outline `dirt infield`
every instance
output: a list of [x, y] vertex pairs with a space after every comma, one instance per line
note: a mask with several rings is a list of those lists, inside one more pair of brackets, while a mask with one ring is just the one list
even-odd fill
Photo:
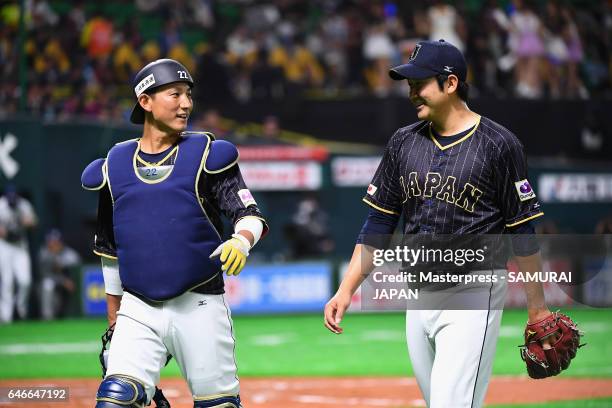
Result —
[[[246, 408], [313, 408], [322, 407], [382, 408], [387, 407], [394, 408], [425, 407], [414, 378], [381, 377], [369, 378], [360, 377], [356, 378], [305, 378], [293, 377], [291, 378], [246, 378], [241, 381], [243, 402]], [[586, 379], [556, 378], [537, 381], [519, 377], [493, 377], [489, 389], [486, 400], [487, 404], [526, 403], [607, 397], [612, 397], [612, 379]], [[61, 408], [90, 408], [94, 406], [94, 396], [99, 383], [96, 379], [48, 379], [44, 380], [8, 380], [0, 381], [0, 388], [13, 387], [55, 386], [69, 388], [69, 402], [48, 402], [6, 403], [0, 402], [0, 406], [15, 408], [40, 408], [44, 407]], [[162, 379], [161, 385], [173, 408], [191, 408], [194, 404], [183, 379]]]

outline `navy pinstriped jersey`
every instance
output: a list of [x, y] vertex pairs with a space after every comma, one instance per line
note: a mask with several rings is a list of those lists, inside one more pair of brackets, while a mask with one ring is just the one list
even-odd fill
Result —
[[403, 230], [405, 234], [425, 233], [446, 234], [502, 234], [506, 229], [543, 215], [534, 192], [527, 179], [527, 164], [522, 144], [515, 135], [502, 126], [483, 116], [475, 128], [466, 135], [453, 143], [443, 146], [433, 136], [429, 122], [421, 121], [396, 131], [388, 143], [381, 162], [363, 200], [369, 205], [385, 213], [403, 215]]

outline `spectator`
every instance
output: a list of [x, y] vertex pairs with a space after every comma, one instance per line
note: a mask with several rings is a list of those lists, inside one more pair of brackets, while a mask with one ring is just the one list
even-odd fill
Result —
[[[470, 53], [474, 55], [472, 59], [472, 82], [471, 93], [476, 92], [487, 95], [505, 96], [505, 85], [509, 76], [509, 72], [515, 62], [513, 56], [507, 57], [508, 51], [506, 46], [507, 40], [507, 31], [510, 25], [509, 19], [499, 5], [497, 0], [488, 0], [487, 4], [480, 12], [477, 18], [480, 24], [473, 29], [470, 38]], [[502, 69], [503, 61], [510, 58], [512, 66], [507, 66]]]
[[595, 228], [595, 233], [598, 234], [612, 234], [612, 216], [607, 216], [600, 220], [597, 224]]
[[543, 27], [540, 19], [531, 6], [523, 0], [513, 0], [514, 10], [510, 17], [511, 24], [510, 29], [510, 46], [517, 58], [516, 72], [516, 87], [515, 92], [517, 96], [531, 99], [540, 98], [542, 95], [542, 84], [540, 75], [541, 65], [541, 60], [544, 55], [545, 51], [543, 40]]
[[138, 52], [141, 40], [137, 32], [136, 27], [128, 25], [122, 30], [122, 40], [116, 49], [114, 50], [112, 63], [117, 80], [125, 82], [129, 81], [133, 75], [137, 72], [142, 65], [142, 61]]
[[[0, 199], [0, 282], [1, 286], [0, 295], [0, 322], [12, 322], [15, 305], [17, 310], [17, 314], [20, 319], [25, 319], [28, 315], [28, 303], [31, 280], [31, 262], [29, 253], [27, 232], [37, 225], [37, 217], [30, 202], [18, 194], [14, 185], [10, 184], [5, 187], [5, 193]], [[15, 298], [14, 291], [14, 282], [17, 287], [17, 293]]]
[[262, 135], [263, 139], [267, 140], [271, 144], [278, 141], [281, 131], [279, 121], [277, 116], [270, 115], [265, 117], [263, 122], [262, 129]]
[[369, 65], [366, 71], [367, 80], [373, 92], [379, 96], [387, 96], [390, 90], [391, 81], [389, 77], [388, 72], [392, 59], [396, 53], [396, 49], [392, 41], [383, 24], [378, 24], [371, 27], [366, 33], [364, 40], [363, 50], [364, 56]]
[[275, 99], [282, 99], [286, 92], [285, 87], [285, 79], [283, 75], [283, 69], [279, 67], [270, 65], [268, 52], [264, 49], [260, 49], [257, 56], [251, 71], [251, 92], [253, 99], [267, 101]]
[[[397, 62], [407, 48], [405, 44], [421, 38], [445, 39], [470, 53], [475, 92], [498, 97], [509, 93], [528, 98], [555, 97], [581, 98], [611, 94], [611, 7], [607, 2], [584, 2], [578, 10], [565, 2], [551, 1], [540, 9], [532, 7], [533, 0], [514, 0], [506, 12], [498, 5], [509, 1], [486, 0], [486, 7], [476, 7], [470, 2], [460, 9], [443, 0], [412, 2], [315, 2], [311, 4], [280, 1], [259, 4], [244, 2], [218, 5], [210, 0], [178, 0], [174, 3], [163, 0], [138, 1], [126, 7], [126, 0], [112, 0], [103, 8], [106, 15], [93, 14], [82, 0], [67, 9], [47, 0], [27, 1], [25, 51], [28, 70], [27, 87], [38, 87], [32, 94], [18, 86], [19, 62], [17, 56], [19, 7], [11, 4], [0, 6], [0, 62], [3, 81], [0, 85], [0, 114], [7, 115], [16, 110], [18, 96], [24, 91], [28, 99], [27, 110], [43, 118], [65, 120], [86, 113], [100, 119], [131, 103], [132, 91], [122, 85], [140, 61], [171, 56], [194, 68], [198, 78], [208, 82], [193, 99], [211, 106], [225, 106], [235, 101], [290, 100], [293, 104], [304, 91], [316, 95], [358, 95], [364, 92], [387, 96], [389, 89], [386, 72], [393, 61]], [[101, 108], [95, 103], [74, 103], [73, 95], [86, 95], [97, 100], [102, 89], [111, 95]], [[123, 28], [118, 32], [113, 25]]]
[[323, 84], [324, 76], [322, 67], [313, 54], [300, 42], [290, 37], [285, 37], [281, 43], [271, 51], [269, 58], [270, 65], [282, 68], [286, 79], [292, 84], [295, 85], [294, 89], [299, 89], [305, 87], [316, 87]]
[[71, 248], [65, 245], [60, 231], [55, 229], [47, 233], [45, 242], [45, 246], [41, 248], [39, 255], [39, 262], [40, 272], [42, 279], [40, 283], [40, 298], [41, 312], [43, 319], [50, 320], [59, 317], [65, 317], [71, 300], [77, 289], [74, 277], [75, 272], [74, 268], [80, 264], [80, 256]]
[[328, 229], [329, 221], [329, 216], [321, 207], [318, 199], [314, 196], [309, 195], [300, 201], [290, 223], [285, 226], [284, 231], [285, 236], [290, 246], [290, 259], [299, 259], [328, 256], [335, 249], [335, 243], [331, 237]]
[[456, 46], [460, 51], [464, 52], [465, 48], [466, 28], [463, 20], [452, 5], [446, 4], [441, 0], [433, 0], [431, 5], [427, 11], [429, 27], [429, 40], [436, 41], [442, 39]]
[[197, 64], [196, 73], [194, 77], [198, 79], [199, 86], [194, 89], [194, 98], [198, 104], [206, 106], [214, 105], [217, 106], [225, 104], [232, 100], [232, 96], [230, 84], [230, 73], [228, 68], [224, 63], [212, 45], [207, 45], [199, 57]]
[[194, 127], [198, 129], [202, 129], [208, 132], [212, 132], [215, 136], [216, 139], [220, 139], [227, 140], [234, 142], [234, 136], [231, 130], [223, 124], [221, 116], [217, 109], [212, 108], [206, 110], [203, 114], [201, 118]]
[[109, 56], [112, 51], [114, 30], [112, 22], [101, 16], [95, 16], [86, 23], [81, 35], [81, 45], [86, 48], [89, 56], [93, 58]]
[[87, 20], [86, 15], [84, 4], [84, 0], [79, 0], [74, 2], [68, 15], [69, 20], [74, 26], [78, 31], [82, 30], [85, 25]]
[[571, 98], [579, 97], [585, 99], [589, 96], [587, 91], [583, 84], [579, 74], [579, 65], [584, 57], [583, 49], [577, 25], [575, 21], [573, 9], [569, 6], [565, 6], [561, 8], [561, 14], [563, 21], [563, 25], [561, 34], [567, 48], [568, 53], [567, 58], [566, 95]]
[[546, 65], [546, 76], [550, 98], [557, 99], [561, 97], [561, 91], [562, 81], [567, 69], [569, 57], [569, 51], [566, 43], [563, 37], [564, 26], [559, 5], [556, 2], [552, 1], [546, 4], [546, 10], [543, 20], [545, 27], [545, 32], [546, 54], [547, 58]]
[[164, 30], [160, 34], [159, 43], [162, 55], [167, 55], [176, 45], [181, 44], [181, 36], [178, 24], [174, 19], [169, 19], [165, 24]]

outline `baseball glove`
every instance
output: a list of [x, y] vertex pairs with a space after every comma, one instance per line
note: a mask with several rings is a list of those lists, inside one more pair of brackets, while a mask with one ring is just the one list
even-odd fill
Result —
[[[525, 331], [525, 344], [520, 346], [521, 357], [526, 363], [529, 376], [535, 379], [539, 379], [557, 375], [563, 370], [567, 369], [571, 361], [576, 355], [577, 349], [585, 345], [580, 343], [580, 337], [584, 334], [577, 329], [577, 325], [567, 316], [557, 311], [544, 319], [535, 323], [527, 324]], [[554, 335], [558, 335], [557, 340], [551, 344], [551, 348], [545, 349], [540, 341]]]

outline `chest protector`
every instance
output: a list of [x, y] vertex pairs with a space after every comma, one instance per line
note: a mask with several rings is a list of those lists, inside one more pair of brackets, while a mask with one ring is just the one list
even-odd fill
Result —
[[153, 181], [140, 178], [136, 171], [137, 140], [116, 144], [109, 152], [107, 162], [108, 180], [113, 200], [114, 234], [116, 242], [121, 281], [127, 290], [156, 301], [161, 301], [173, 298], [208, 280], [221, 270], [218, 258], [212, 260], [208, 257], [221, 242], [219, 235], [209, 220], [199, 201], [197, 187], [198, 179], [204, 163], [204, 157], [211, 143], [209, 137], [204, 135], [191, 135], [180, 138], [174, 167], [167, 177]]

